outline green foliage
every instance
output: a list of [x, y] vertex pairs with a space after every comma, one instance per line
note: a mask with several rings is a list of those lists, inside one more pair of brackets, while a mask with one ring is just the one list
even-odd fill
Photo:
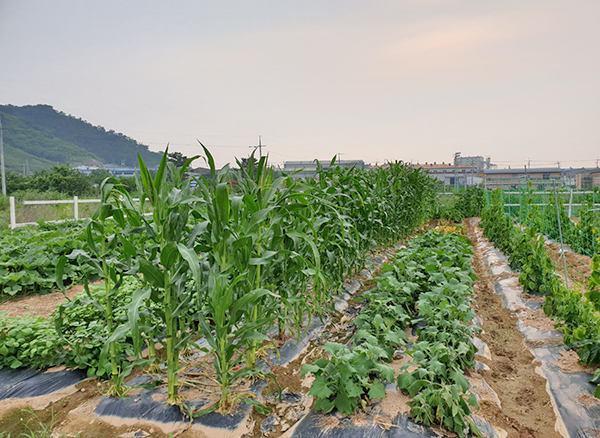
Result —
[[484, 228], [484, 236], [494, 243], [494, 245], [503, 251], [509, 251], [513, 238], [513, 234], [515, 229], [513, 220], [508, 216], [504, 214], [504, 210], [502, 197], [502, 193], [500, 189], [496, 189], [491, 194], [489, 203], [483, 211], [480, 226]]
[[[103, 347], [110, 336], [107, 326], [104, 322], [105, 291], [103, 286], [95, 286], [79, 294], [71, 300], [59, 306], [55, 312], [47, 319], [35, 318], [12, 318], [0, 317], [0, 367], [31, 367], [44, 369], [53, 366], [62, 364], [71, 367], [87, 369], [89, 375], [107, 377], [111, 372], [101, 365], [101, 358]], [[138, 289], [141, 283], [132, 277], [126, 279], [113, 300], [113, 315], [115, 324], [120, 325], [128, 321], [127, 306], [131, 302], [134, 291]], [[133, 351], [128, 332], [119, 341], [117, 348], [120, 364], [125, 365], [127, 357], [132, 355]], [[159, 324], [158, 320], [152, 323]]]
[[[537, 195], [531, 190], [527, 194], [522, 196], [525, 200], [520, 209], [519, 215], [522, 224], [532, 227], [556, 241], [560, 239], [562, 232], [562, 241], [570, 245], [573, 250], [584, 255], [593, 256], [600, 248], [600, 217], [595, 205], [599, 200], [598, 188], [594, 188], [594, 193], [585, 195], [585, 198], [581, 200], [582, 206], [579, 212], [579, 220], [576, 225], [568, 216], [560, 199], [557, 209], [555, 197], [551, 194], [548, 199], [536, 199]], [[541, 208], [533, 202], [543, 202], [548, 203]], [[560, 221], [560, 232], [559, 229], [559, 219]]]
[[480, 216], [485, 203], [484, 189], [480, 187], [475, 187], [458, 190], [454, 195], [454, 196], [450, 202], [442, 207], [437, 216], [442, 219], [450, 220], [454, 222], [461, 222], [464, 218]]
[[591, 271], [590, 276], [587, 287], [588, 289], [586, 296], [589, 302], [591, 302], [597, 311], [600, 311], [600, 254], [595, 254], [592, 258]]
[[[470, 418], [470, 406], [478, 407], [474, 394], [467, 395], [469, 384], [463, 373], [464, 369], [473, 366], [476, 349], [471, 340], [480, 330], [469, 323], [474, 315], [468, 304], [474, 277], [469, 264], [470, 247], [466, 238], [430, 231], [414, 239], [409, 247], [398, 252], [392, 261], [384, 266], [382, 276], [376, 279], [377, 288], [364, 294], [365, 307], [355, 321], [358, 330], [350, 346], [327, 342], [324, 348], [330, 356], [303, 366], [302, 375], [312, 372], [316, 377], [309, 393], [316, 397], [315, 409], [328, 413], [336, 407], [341, 413], [352, 414], [358, 409], [366, 407], [369, 399], [382, 397], [385, 393], [382, 381], [387, 381], [394, 376], [382, 362], [390, 362], [396, 348], [405, 346], [406, 338], [405, 330], [408, 324], [418, 324], [417, 332], [420, 340], [404, 353], [412, 355], [412, 361], [406, 364], [397, 378], [398, 387], [413, 396], [412, 413], [416, 421], [429, 425], [436, 423], [463, 436], [468, 432], [481, 437], [480, 432]], [[411, 372], [406, 369], [412, 366], [417, 368]]]
[[[123, 331], [121, 336], [113, 342], [114, 356], [108, 351], [110, 344], [109, 340], [114, 333], [114, 327], [125, 327], [128, 322], [128, 308], [135, 292], [140, 286], [140, 282], [134, 277], [124, 279], [119, 288], [107, 296], [105, 284], [97, 286], [83, 292], [68, 302], [61, 304], [50, 318], [54, 323], [56, 330], [60, 335], [64, 345], [68, 347], [64, 352], [63, 363], [69, 367], [75, 367], [88, 370], [88, 375], [106, 378], [111, 377], [113, 359], [118, 370], [128, 369], [129, 364], [127, 358], [133, 355], [134, 349], [130, 340], [132, 335], [129, 330]], [[107, 323], [106, 309], [110, 306], [112, 313], [110, 329]]]
[[484, 235], [494, 242], [495, 246], [509, 255], [509, 262], [512, 268], [522, 270], [519, 281], [524, 286], [524, 291], [547, 295], [559, 278], [555, 271], [554, 265], [547, 253], [543, 236], [537, 234], [537, 229], [531, 226], [525, 231], [515, 226], [512, 219], [503, 211], [501, 192], [498, 188], [492, 194], [489, 205], [483, 210], [481, 225], [484, 229]]
[[449, 430], [456, 432], [461, 437], [465, 437], [469, 432], [472, 436], [483, 437], [481, 432], [469, 417], [470, 413], [469, 406], [478, 407], [478, 405], [475, 394], [470, 394], [466, 401], [463, 392], [466, 390], [456, 384], [452, 385], [434, 383], [428, 386], [421, 392], [415, 396], [413, 401], [409, 402], [411, 410], [416, 422], [427, 425], [438, 424]]
[[573, 250], [589, 256], [599, 253], [600, 249], [600, 215], [594, 205], [594, 199], [598, 200], [598, 188], [594, 188], [594, 195], [587, 195], [580, 216], [580, 220], [576, 227], [572, 238], [567, 242], [572, 244]]
[[[471, 287], [475, 278], [469, 264], [470, 246], [464, 237], [428, 232], [422, 236], [415, 239], [407, 251], [401, 251], [392, 262], [398, 266], [397, 272], [400, 283], [407, 273], [409, 279], [420, 279], [422, 291], [417, 298], [415, 309], [418, 313], [415, 322], [426, 322], [417, 326], [418, 342], [405, 352], [413, 359], [404, 365], [397, 379], [398, 387], [413, 397], [411, 412], [416, 421], [429, 425], [437, 423], [463, 437], [468, 432], [474, 435], [482, 435], [471, 419], [469, 406], [478, 407], [474, 394], [467, 396], [469, 384], [462, 371], [474, 366], [476, 349], [471, 338], [481, 331], [470, 322], [475, 316], [469, 305], [469, 298], [472, 293]], [[411, 373], [407, 370], [411, 366], [416, 368]], [[422, 275], [416, 275], [415, 270], [421, 271]]]
[[63, 352], [62, 343], [51, 322], [38, 318], [25, 318], [11, 319], [0, 317], [0, 368], [6, 367], [15, 368], [23, 367], [46, 368], [57, 365], [61, 362], [60, 356]]
[[[112, 176], [110, 172], [108, 170], [104, 169], [95, 169], [90, 172], [89, 179], [91, 184], [94, 185], [100, 186], [101, 183], [106, 179], [111, 177]], [[128, 178], [131, 179], [133, 178]]]
[[30, 188], [40, 191], [53, 191], [65, 194], [71, 196], [80, 196], [90, 192], [91, 186], [89, 178], [77, 170], [65, 165], [53, 167], [51, 171], [44, 170], [36, 173], [30, 184]]
[[[364, 294], [363, 299], [367, 300], [368, 304], [354, 322], [358, 329], [368, 333], [373, 339], [373, 345], [378, 345], [383, 348], [386, 354], [384, 359], [388, 362], [392, 360], [394, 352], [396, 349], [406, 344], [407, 338], [405, 331], [406, 324], [412, 319], [412, 311], [407, 308], [407, 302], [406, 295], [402, 294], [395, 294], [390, 291], [383, 290], [381, 281], [377, 289]], [[367, 336], [364, 336], [358, 339], [362, 341]]]
[[185, 156], [180, 152], [171, 152], [173, 153], [168, 153], [168, 161], [173, 163], [176, 167], [182, 167], [188, 162], [189, 158]]
[[[58, 342], [67, 364], [89, 369], [89, 374], [110, 377], [117, 389], [131, 364], [126, 357], [140, 357], [143, 345], [148, 344], [154, 367], [153, 345], [162, 342], [167, 364], [168, 403], [179, 404], [178, 379], [180, 353], [190, 346], [192, 336], [198, 331], [210, 344], [214, 360], [215, 378], [221, 388], [221, 401], [213, 408], [226, 413], [240, 397], [229, 390], [238, 378], [260, 376], [255, 362], [266, 347], [266, 329], [277, 326], [281, 334], [294, 327], [299, 332], [305, 315], [323, 314], [332, 307], [332, 294], [340, 287], [346, 274], [363, 269], [366, 253], [375, 245], [394, 243], [425, 221], [435, 199], [432, 182], [426, 175], [399, 162], [378, 171], [332, 168], [327, 171], [320, 170], [318, 180], [297, 181], [286, 175], [276, 176], [264, 157], [257, 161], [251, 156], [251, 164], [234, 175], [226, 167], [217, 174], [211, 154], [205, 150], [212, 178], [199, 180], [193, 189], [183, 170], [168, 162], [166, 153], [154, 176], [140, 157], [140, 174], [136, 184], [141, 201], [135, 204], [124, 187], [112, 179], [101, 184], [102, 205], [93, 218], [70, 237], [78, 243], [71, 253], [60, 253], [53, 261], [52, 287], [74, 281], [73, 271], [105, 279], [101, 287], [93, 288], [60, 308], [53, 318], [61, 336]], [[404, 325], [411, 317], [419, 283], [402, 286], [408, 295], [398, 302], [382, 280], [381, 296], [371, 295], [373, 319], [366, 320], [353, 341], [352, 353], [368, 359], [383, 373], [379, 361], [390, 361], [395, 349], [405, 343]], [[380, 396], [383, 386], [369, 381], [364, 398]], [[437, 281], [461, 278], [461, 273], [447, 269]], [[451, 253], [445, 260], [463, 264], [469, 258]], [[444, 244], [430, 241], [432, 252], [444, 252]], [[385, 308], [389, 302], [394, 303], [392, 313]], [[388, 288], [394, 287], [390, 271]], [[145, 216], [149, 202], [152, 215]]]
[[7, 172], [7, 194], [18, 199], [34, 200], [55, 199], [63, 199], [64, 197], [83, 196], [92, 193], [92, 185], [95, 181], [77, 170], [65, 165], [51, 167], [50, 170], [39, 170], [29, 177], [11, 172]]
[[[49, 292], [56, 289], [55, 271], [59, 258], [83, 247], [84, 236], [83, 231], [85, 224], [79, 223], [67, 223], [63, 224], [42, 224], [35, 228], [23, 228], [0, 234], [0, 300], [5, 300], [13, 296], [38, 292]], [[65, 284], [81, 281], [88, 269], [76, 261], [71, 261], [65, 269]]]
[[0, 106], [0, 117], [2, 118], [3, 136], [7, 169], [15, 172], [22, 173], [24, 164], [30, 171], [38, 171], [49, 168], [54, 165], [60, 164], [96, 161], [100, 161], [99, 157], [93, 153], [85, 150], [70, 142], [60, 138], [47, 130], [40, 129], [19, 116], [11, 115], [5, 110], [7, 106]]
[[311, 387], [309, 394], [317, 398], [314, 408], [325, 413], [337, 408], [343, 414], [352, 415], [360, 408], [365, 409], [368, 399], [382, 399], [385, 395], [383, 381], [392, 382], [394, 378], [394, 371], [391, 367], [377, 363], [378, 353], [373, 346], [366, 346], [362, 351], [355, 349], [350, 349], [343, 344], [327, 342], [323, 348], [327, 352], [331, 354], [330, 359], [324, 358], [319, 359], [313, 364], [305, 364], [302, 369], [302, 376], [312, 373], [316, 378]]
[[519, 277], [519, 281], [523, 286], [525, 292], [531, 292], [543, 295], [549, 294], [554, 283], [558, 281], [559, 277], [555, 272], [554, 264], [548, 255], [545, 248], [545, 242], [543, 236], [537, 235], [534, 229], [530, 228], [526, 232], [529, 242], [518, 243], [524, 245], [528, 245], [528, 254], [526, 259], [521, 261], [522, 273]]
[[[588, 291], [584, 293], [578, 290], [565, 288], [554, 270], [554, 266], [546, 251], [543, 237], [537, 234], [537, 229], [555, 236], [552, 232], [558, 225], [555, 203], [541, 211], [532, 201], [529, 197], [526, 204], [532, 206], [524, 217], [530, 227], [525, 231], [514, 227], [507, 222], [503, 210], [499, 208], [501, 200], [500, 191], [492, 195], [490, 203], [484, 211], [481, 224], [484, 228], [484, 233], [494, 240], [496, 246], [508, 252], [511, 268], [523, 271], [518, 279], [526, 291], [538, 292], [546, 296], [543, 308], [545, 313], [553, 317], [557, 322], [557, 328], [562, 331], [565, 344], [576, 350], [583, 363], [600, 363], [600, 317], [599, 313], [600, 293], [598, 289], [600, 282], [600, 259], [597, 254], [593, 256]], [[590, 204], [587, 211], [583, 215], [586, 219], [584, 225], [574, 227], [559, 206], [559, 218], [567, 223], [565, 236], [573, 242], [584, 242], [582, 230], [595, 235], [598, 229], [593, 223], [596, 216], [589, 214]], [[506, 236], [513, 235], [508, 242]], [[600, 388], [595, 393], [600, 396]]]
[[[122, 233], [120, 252], [123, 260], [132, 260], [148, 288], [145, 294], [155, 305], [157, 315], [163, 323], [152, 332], [151, 341], [157, 340], [164, 345], [167, 363], [168, 404], [180, 404], [178, 393], [179, 354], [190, 342], [193, 323], [189, 308], [195, 302], [195, 310], [200, 310], [204, 303], [203, 279], [199, 259], [195, 250], [196, 238], [205, 226], [191, 226], [190, 219], [197, 221], [201, 218], [194, 205], [200, 201], [194, 194], [188, 180], [183, 180], [185, 167], [177, 168], [171, 163], [167, 163], [167, 150], [164, 154], [155, 176], [152, 176], [142, 158], [139, 158], [140, 176], [138, 185], [142, 188], [141, 203], [135, 203], [123, 193], [121, 208], [112, 212], [115, 220], [119, 214]], [[136, 334], [137, 355], [140, 355], [141, 337], [140, 322], [136, 317], [145, 299], [133, 300], [129, 310], [129, 329]], [[128, 237], [132, 234], [144, 235], [145, 245], [136, 247]], [[152, 207], [152, 221], [147, 220], [144, 214], [144, 206], [146, 197]]]
[[584, 298], [584, 294], [577, 290], [568, 289], [561, 284], [557, 283], [553, 287], [551, 295], [546, 297], [546, 301], [544, 305], [544, 312], [557, 320], [557, 328], [563, 332], [565, 344], [571, 348], [575, 348], [582, 361], [586, 363], [600, 363], [600, 318], [593, 304]]

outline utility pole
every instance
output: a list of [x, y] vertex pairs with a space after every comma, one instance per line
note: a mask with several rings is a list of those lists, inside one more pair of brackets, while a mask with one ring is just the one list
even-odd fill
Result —
[[528, 158], [527, 163], [527, 168], [531, 169], [530, 168], [531, 160], [532, 159]]
[[3, 142], [3, 133], [1, 121], [1, 116], [0, 119], [0, 171], [1, 175], [2, 193], [3, 196], [6, 196], [6, 190], [5, 169], [4, 155]]
[[259, 153], [259, 158], [262, 158], [262, 147], [266, 147], [266, 145], [263, 145], [261, 141], [261, 137], [259, 134], [259, 144], [256, 146], [250, 146], [248, 147], [253, 148], [256, 150], [258, 147]]

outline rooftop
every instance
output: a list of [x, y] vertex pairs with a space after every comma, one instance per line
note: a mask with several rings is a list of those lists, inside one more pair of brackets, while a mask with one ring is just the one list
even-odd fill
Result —
[[545, 173], [552, 173], [561, 172], [564, 170], [555, 166], [550, 168], [530, 168], [526, 169], [522, 168], [496, 169], [488, 169], [484, 170], [484, 174], [505, 174], [509, 173], [516, 174], [522, 174]]

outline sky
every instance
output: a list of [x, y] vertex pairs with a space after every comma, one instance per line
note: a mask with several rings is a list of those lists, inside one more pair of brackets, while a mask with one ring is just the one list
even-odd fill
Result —
[[273, 164], [296, 160], [359, 159], [372, 164], [389, 161], [450, 162], [455, 154], [489, 156], [500, 168], [530, 163], [531, 167], [595, 167], [600, 157], [600, 2], [596, 0], [485, 0], [315, 0], [163, 1], [0, 0], [0, 104], [25, 105], [46, 104], [96, 125], [125, 134], [159, 152], [167, 146], [190, 157], [201, 153], [199, 141], [209, 148], [219, 166], [250, 154], [260, 137]]

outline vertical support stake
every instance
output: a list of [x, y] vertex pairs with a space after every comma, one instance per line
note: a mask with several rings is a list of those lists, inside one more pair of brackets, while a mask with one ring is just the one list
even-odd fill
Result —
[[78, 202], [78, 196], [74, 196], [74, 218], [77, 222], [79, 219]]
[[10, 229], [15, 229], [16, 227], [16, 219], [15, 202], [15, 198], [12, 196], [9, 197], [10, 218]]
[[563, 266], [565, 275], [565, 279], [566, 287], [569, 288], [567, 268], [566, 267], [566, 260], [564, 252], [563, 241], [560, 216], [558, 204], [556, 184], [553, 181], [554, 190], [555, 202], [559, 232], [560, 240], [561, 255], [563, 260]]

